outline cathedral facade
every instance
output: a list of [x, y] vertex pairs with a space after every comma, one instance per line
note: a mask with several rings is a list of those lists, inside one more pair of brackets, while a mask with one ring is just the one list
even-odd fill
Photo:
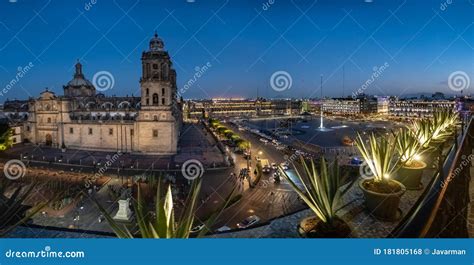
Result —
[[[46, 90], [40, 94], [39, 98], [30, 99], [23, 103], [24, 113], [16, 113], [17, 118], [21, 119], [23, 141], [46, 146], [67, 149], [75, 149], [153, 154], [164, 155], [176, 154], [182, 119], [181, 104], [177, 98], [176, 72], [173, 68], [169, 54], [164, 49], [164, 42], [156, 35], [150, 41], [148, 50], [142, 53], [142, 74], [140, 80], [140, 96], [108, 97], [101, 93], [96, 93], [96, 87], [85, 77], [81, 63], [77, 62], [73, 79], [64, 86], [64, 95], [58, 96], [53, 92]], [[13, 109], [14, 101], [5, 103], [4, 109], [8, 114], [8, 108]]]

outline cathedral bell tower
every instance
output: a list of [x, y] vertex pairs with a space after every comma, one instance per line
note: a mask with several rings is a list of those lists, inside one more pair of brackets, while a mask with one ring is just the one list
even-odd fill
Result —
[[162, 154], [173, 154], [177, 152], [177, 145], [182, 116], [176, 96], [177, 92], [176, 77], [176, 72], [172, 67], [172, 63], [168, 52], [164, 50], [164, 43], [155, 32], [154, 36], [150, 41], [148, 51], [143, 52], [141, 57], [142, 65], [142, 74], [140, 79], [141, 95], [141, 107], [137, 120], [138, 144], [140, 151]]

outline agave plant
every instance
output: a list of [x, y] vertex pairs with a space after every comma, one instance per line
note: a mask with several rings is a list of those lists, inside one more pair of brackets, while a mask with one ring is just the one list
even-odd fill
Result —
[[301, 163], [304, 169], [303, 175], [295, 166], [298, 178], [304, 187], [300, 188], [287, 174], [280, 166], [279, 169], [280, 172], [288, 181], [292, 187], [297, 193], [301, 199], [305, 202], [320, 220], [325, 223], [331, 223], [337, 217], [336, 214], [338, 207], [341, 201], [341, 197], [347, 192], [354, 182], [343, 190], [340, 189], [341, 185], [341, 178], [337, 159], [330, 168], [326, 160], [322, 157], [319, 173], [312, 159], [309, 167], [305, 160], [301, 156]]
[[432, 127], [433, 129], [432, 122], [429, 120], [425, 119], [423, 120], [416, 120], [412, 122], [410, 129], [411, 131], [416, 137], [421, 146], [425, 148], [428, 147], [428, 146], [432, 139], [433, 134], [432, 133]]
[[394, 173], [398, 170], [398, 165], [399, 159], [397, 156], [396, 146], [398, 139], [398, 135], [394, 135], [394, 137], [381, 137], [377, 138], [375, 134], [371, 133], [368, 139], [368, 143], [365, 142], [359, 133], [355, 140], [358, 148], [367, 165], [370, 169], [374, 176], [374, 182], [384, 182], [392, 177]]
[[443, 132], [447, 130], [447, 129], [455, 124], [458, 118], [458, 113], [450, 109], [443, 109], [437, 111], [433, 113], [433, 120], [434, 125], [439, 131]]
[[13, 183], [3, 179], [0, 182], [0, 237], [2, 237], [16, 227], [21, 224], [28, 220], [45, 206], [46, 206], [48, 202], [43, 202], [38, 204], [33, 207], [25, 205], [25, 201], [30, 197], [37, 183], [33, 183], [26, 186], [20, 185], [14, 189], [13, 193], [10, 197], [6, 197], [5, 193], [8, 189], [13, 188], [12, 185]]
[[418, 137], [410, 130], [406, 128], [401, 128], [397, 133], [396, 149], [400, 158], [401, 164], [405, 166], [410, 166], [417, 157], [421, 154], [422, 144], [418, 141]]
[[[200, 178], [193, 181], [191, 188], [179, 218], [175, 220], [175, 212], [170, 184], [167, 186], [165, 196], [162, 191], [161, 181], [159, 181], [157, 189], [154, 215], [148, 214], [146, 203], [142, 197], [140, 185], [138, 187], [137, 201], [133, 203], [134, 210], [137, 224], [139, 229], [139, 233], [142, 238], [189, 238], [191, 229], [194, 221], [194, 213], [196, 209], [196, 205], [201, 185], [201, 180]], [[133, 238], [135, 235], [125, 225], [121, 224], [112, 218], [110, 214], [96, 201], [96, 205], [105, 217], [114, 233], [120, 238]], [[202, 236], [208, 232], [211, 225], [218, 217], [222, 211], [227, 207], [234, 190], [232, 190], [231, 194], [224, 203], [222, 209], [213, 213], [208, 219], [198, 236]]]

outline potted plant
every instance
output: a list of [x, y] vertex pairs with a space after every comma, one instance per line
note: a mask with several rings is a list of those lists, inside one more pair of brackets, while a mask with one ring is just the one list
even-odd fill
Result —
[[304, 170], [303, 174], [294, 167], [296, 170], [298, 179], [302, 183], [302, 187], [298, 186], [287, 174], [283, 168], [279, 167], [280, 172], [288, 181], [292, 187], [313, 212], [315, 216], [309, 217], [302, 220], [298, 226], [300, 235], [304, 237], [344, 238], [351, 236], [351, 229], [345, 221], [338, 217], [336, 213], [341, 202], [341, 197], [348, 191], [352, 184], [347, 186], [344, 190], [340, 190], [341, 184], [341, 178], [338, 164], [336, 159], [332, 166], [328, 166], [328, 164], [324, 158], [322, 158], [319, 172], [318, 172], [312, 159], [309, 167], [305, 160], [301, 156], [301, 163]]
[[421, 161], [420, 153], [422, 146], [413, 132], [406, 128], [401, 128], [397, 133], [398, 137], [397, 138], [396, 147], [398, 154], [400, 158], [399, 160], [400, 166], [396, 179], [402, 183], [407, 189], [412, 190], [420, 189], [423, 187], [421, 181], [423, 171], [427, 166], [426, 162]]
[[434, 111], [432, 120], [426, 119], [414, 121], [410, 129], [417, 137], [424, 150], [426, 159], [425, 160], [428, 165], [432, 165], [433, 163], [441, 152], [442, 146], [446, 141], [453, 134], [452, 129], [456, 124], [458, 117], [458, 113], [449, 109], [443, 109], [445, 110]]
[[391, 179], [398, 168], [398, 160], [396, 156], [396, 148], [397, 136], [385, 138], [387, 137], [376, 138], [375, 134], [371, 133], [366, 144], [359, 133], [356, 139], [357, 147], [365, 161], [365, 165], [370, 169], [372, 176], [362, 176], [359, 186], [363, 191], [367, 209], [375, 216], [383, 220], [394, 220], [398, 218], [399, 213], [398, 208], [401, 196], [405, 193], [406, 189], [403, 184], [395, 180]]

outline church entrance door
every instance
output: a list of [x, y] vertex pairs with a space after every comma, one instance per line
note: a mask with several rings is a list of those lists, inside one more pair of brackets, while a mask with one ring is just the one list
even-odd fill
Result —
[[51, 134], [46, 134], [45, 141], [46, 146], [51, 146], [52, 144], [52, 138]]

